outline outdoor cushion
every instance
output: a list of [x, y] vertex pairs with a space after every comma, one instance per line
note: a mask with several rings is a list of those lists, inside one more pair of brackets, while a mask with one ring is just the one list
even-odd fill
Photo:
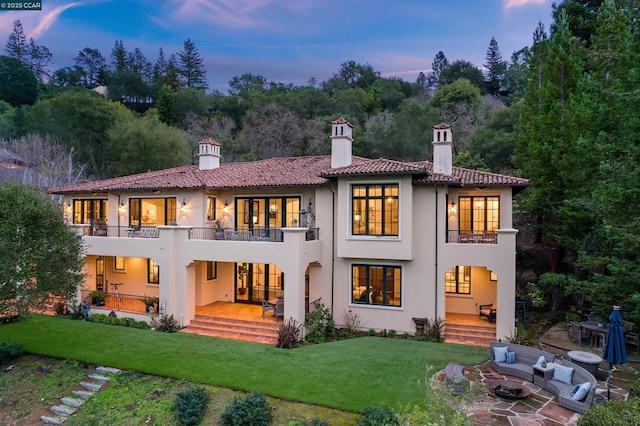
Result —
[[585, 399], [589, 392], [591, 388], [591, 384], [590, 382], [586, 382], [579, 385], [576, 385], [573, 390], [571, 399], [574, 401], [581, 401]]
[[542, 366], [542, 364], [546, 362], [546, 359], [544, 355], [540, 355], [540, 356], [536, 362], [535, 365], [538, 366]]
[[574, 370], [575, 369], [571, 367], [567, 367], [557, 364], [554, 369], [553, 379], [560, 382], [571, 385], [571, 381]]
[[512, 351], [507, 351], [506, 354], [506, 363], [509, 364], [514, 364], [517, 362], [516, 359], [516, 353]]
[[506, 360], [506, 354], [508, 350], [508, 347], [494, 347], [494, 361], [497, 362], [505, 362]]

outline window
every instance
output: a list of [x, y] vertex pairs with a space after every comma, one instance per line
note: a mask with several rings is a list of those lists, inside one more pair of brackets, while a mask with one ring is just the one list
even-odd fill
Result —
[[279, 228], [293, 226], [298, 226], [300, 218], [300, 197], [270, 197], [260, 198], [255, 197], [251, 198], [237, 198], [235, 211], [236, 215], [235, 220], [240, 227], [251, 228]]
[[104, 257], [99, 255], [96, 259], [96, 291], [104, 291], [105, 275], [105, 270]]
[[352, 265], [352, 303], [398, 307], [401, 306], [401, 267], [397, 266], [363, 265]]
[[352, 235], [398, 236], [398, 216], [399, 186], [396, 184], [368, 184], [364, 185], [352, 185]]
[[207, 261], [206, 264], [206, 274], [207, 280], [213, 280], [217, 279], [217, 270], [218, 266], [217, 262], [211, 261]]
[[455, 294], [470, 294], [471, 284], [471, 266], [456, 266], [448, 271], [445, 275], [445, 292]]
[[147, 259], [147, 279], [148, 283], [153, 284], [159, 284], [159, 267], [157, 263], [152, 259], [148, 258], [150, 259]]
[[96, 224], [100, 222], [106, 223], [107, 217], [107, 199], [87, 199], [83, 200], [73, 200], [73, 224]]
[[500, 209], [499, 197], [495, 196], [484, 196], [480, 197], [474, 196], [461, 196], [459, 199], [459, 212], [460, 230], [465, 231], [488, 231], [495, 232], [499, 227], [499, 215]]
[[125, 271], [125, 258], [121, 256], [115, 256], [114, 259], [114, 270], [117, 271]]
[[207, 213], [206, 220], [209, 221], [215, 221], [216, 219], [216, 198], [214, 197], [207, 197]]
[[131, 198], [129, 201], [129, 226], [149, 226], [168, 225], [176, 221], [177, 208], [176, 205], [176, 198]]

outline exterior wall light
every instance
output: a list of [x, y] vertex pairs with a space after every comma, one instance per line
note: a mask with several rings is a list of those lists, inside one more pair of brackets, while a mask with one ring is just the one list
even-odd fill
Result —
[[457, 212], [457, 208], [455, 203], [456, 202], [452, 201], [450, 206], [449, 209], [449, 216], [456, 216]]
[[187, 207], [186, 199], [183, 198], [181, 209], [181, 211], [184, 215], [186, 213]]

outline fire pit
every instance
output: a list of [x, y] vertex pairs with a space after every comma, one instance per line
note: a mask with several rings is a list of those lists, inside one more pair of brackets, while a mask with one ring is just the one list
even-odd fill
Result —
[[520, 383], [514, 381], [504, 380], [497, 381], [488, 381], [487, 384], [488, 387], [493, 390], [494, 394], [502, 398], [509, 399], [522, 399], [528, 397], [530, 394], [530, 390], [525, 386]]

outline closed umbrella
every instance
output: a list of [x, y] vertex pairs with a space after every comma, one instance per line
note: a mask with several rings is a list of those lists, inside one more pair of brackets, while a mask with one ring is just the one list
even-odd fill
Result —
[[627, 357], [625, 343], [623, 326], [622, 325], [623, 320], [619, 310], [619, 306], [614, 306], [611, 314], [609, 317], [609, 332], [603, 352], [603, 358], [605, 358], [609, 364], [608, 379], [607, 378], [608, 394], [608, 399], [610, 399], [610, 394], [612, 371], [612, 366], [615, 364], [623, 364], [627, 362]]

